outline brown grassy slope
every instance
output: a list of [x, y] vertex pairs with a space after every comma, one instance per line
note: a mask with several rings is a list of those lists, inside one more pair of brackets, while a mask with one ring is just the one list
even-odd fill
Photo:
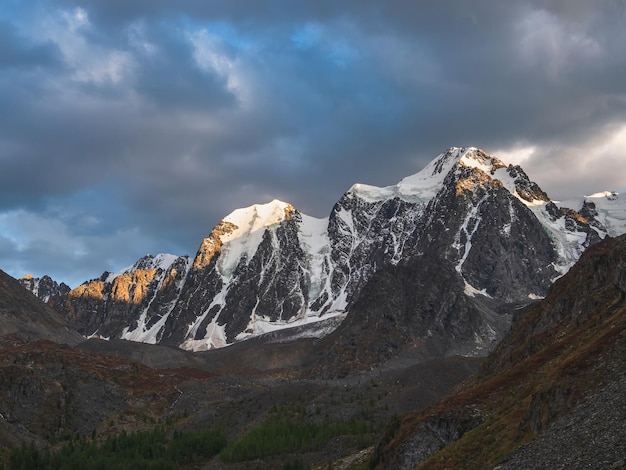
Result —
[[[606, 240], [589, 249], [567, 275], [557, 281], [546, 298], [528, 311], [496, 349], [476, 376], [461, 386], [457, 392], [422, 412], [405, 415], [387, 434], [376, 450], [374, 462], [377, 468], [401, 468], [414, 465], [421, 460], [414, 455], [424, 440], [424, 431], [435, 428], [449, 443], [416, 468], [439, 469], [481, 469], [498, 464], [521, 445], [532, 441], [555, 420], [566, 414], [603, 385], [626, 373], [626, 235], [615, 239]], [[440, 432], [447, 427], [455, 428], [457, 434]]]

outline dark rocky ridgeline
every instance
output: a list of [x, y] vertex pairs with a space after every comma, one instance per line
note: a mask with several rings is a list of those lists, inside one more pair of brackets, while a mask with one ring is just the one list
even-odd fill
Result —
[[72, 289], [63, 282], [59, 283], [46, 275], [40, 278], [35, 278], [31, 275], [27, 275], [18, 280], [22, 285], [50, 307], [55, 308], [61, 303], [70, 291]]
[[[539, 220], [520, 200], [503, 187], [502, 183], [480, 169], [463, 166], [458, 167], [449, 173], [439, 194], [432, 200], [427, 209], [428, 216], [415, 250], [427, 258], [420, 263], [434, 262], [438, 259], [447, 259], [454, 263], [456, 271], [475, 289], [503, 302], [528, 301], [530, 292], [540, 296], [544, 295], [554, 278], [559, 276], [554, 267], [558, 260], [556, 249]], [[496, 159], [492, 164], [492, 168], [497, 169], [501, 163]]]
[[0, 336], [13, 335], [25, 340], [45, 339], [67, 344], [77, 344], [83, 339], [77, 332], [71, 329], [66, 321], [54, 310], [23, 288], [23, 284], [0, 270]]
[[378, 468], [465, 468], [532, 469], [555, 468], [623, 468], [626, 445], [626, 395], [622, 392], [626, 373], [626, 235], [615, 239], [607, 239], [589, 248], [574, 267], [551, 288], [547, 297], [521, 314], [511, 330], [491, 354], [477, 375], [448, 397], [428, 409], [403, 416], [387, 433], [376, 449], [374, 461]]

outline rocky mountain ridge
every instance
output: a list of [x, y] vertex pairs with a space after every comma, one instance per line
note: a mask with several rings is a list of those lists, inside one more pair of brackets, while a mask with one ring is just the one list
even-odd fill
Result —
[[173, 345], [192, 350], [211, 349], [280, 329], [298, 327], [301, 335], [321, 336], [333, 330], [346, 313], [357, 306], [362, 291], [381, 268], [409, 263], [449, 265], [449, 277], [460, 281], [463, 295], [491, 305], [482, 320], [462, 334], [474, 338], [473, 345], [489, 345], [509, 323], [493, 313], [498, 303], [523, 302], [542, 297], [554, 280], [566, 272], [586, 248], [607, 235], [626, 231], [623, 199], [593, 196], [582, 201], [580, 212], [552, 202], [519, 166], [507, 165], [477, 148], [452, 148], [437, 157], [421, 171], [393, 186], [381, 188], [359, 184], [349, 189], [335, 205], [327, 219], [316, 219], [301, 213], [289, 204], [278, 201], [236, 210], [217, 225], [202, 242], [194, 259], [169, 255], [148, 256], [117, 275], [107, 273], [70, 291], [56, 308], [84, 335]]
[[63, 298], [71, 289], [69, 286], [62, 282], [58, 283], [45, 274], [42, 278], [35, 278], [29, 274], [19, 280], [24, 287], [45, 303], [50, 303], [55, 298]]

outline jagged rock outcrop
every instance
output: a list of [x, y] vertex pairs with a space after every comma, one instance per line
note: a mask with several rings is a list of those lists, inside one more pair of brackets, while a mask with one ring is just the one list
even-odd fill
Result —
[[[423, 234], [416, 245], [415, 252], [428, 254], [428, 262], [434, 262], [438, 258], [444, 258], [453, 262], [456, 270], [467, 284], [467, 293], [481, 292], [487, 296], [507, 302], [528, 300], [529, 295], [542, 296], [558, 273], [553, 266], [560, 262], [556, 249], [542, 223], [524, 203], [526, 199], [520, 199], [504, 187], [501, 179], [490, 178], [490, 173], [498, 170], [507, 171], [500, 162], [487, 160], [491, 168], [487, 173], [484, 169], [461, 166], [448, 174], [441, 190], [428, 206], [428, 216], [424, 224]], [[519, 177], [519, 169], [512, 173]]]
[[410, 468], [417, 462], [425, 461], [430, 455], [462, 437], [465, 433], [479, 426], [485, 420], [480, 410], [471, 408], [460, 412], [455, 410], [441, 416], [435, 416], [427, 418], [418, 424], [412, 435], [401, 447], [397, 453], [403, 458], [398, 460], [393, 463], [398, 468]]
[[[475, 329], [462, 334], [479, 336], [475, 343], [491, 344], [493, 334], [485, 338], [483, 332], [500, 329], [501, 316], [492, 313], [495, 304], [506, 302], [524, 302], [543, 297], [553, 281], [567, 271], [585, 249], [608, 234], [626, 230], [619, 213], [625, 206], [621, 200], [609, 207], [598, 198], [581, 203], [580, 212], [552, 202], [519, 166], [508, 165], [476, 148], [450, 148], [417, 174], [385, 188], [356, 184], [335, 204], [327, 219], [315, 219], [299, 212], [291, 205], [278, 201], [237, 210], [222, 220], [202, 243], [193, 261], [179, 259], [172, 273], [163, 265], [159, 270], [138, 264], [113, 277], [108, 273], [69, 292], [61, 310], [84, 334], [168, 344], [194, 350], [214, 348], [279, 329], [315, 324], [315, 332], [330, 330], [320, 325], [336, 325], [338, 319], [357, 307], [361, 294], [378, 271], [402, 264], [438, 264], [464, 288], [457, 295], [488, 299], [477, 310], [489, 312]], [[483, 326], [496, 318], [498, 325]]]
[[53, 308], [68, 294], [71, 289], [68, 285], [62, 282], [58, 283], [47, 275], [40, 278], [35, 278], [29, 274], [18, 280], [27, 290], [28, 290], [45, 303], [46, 303]]

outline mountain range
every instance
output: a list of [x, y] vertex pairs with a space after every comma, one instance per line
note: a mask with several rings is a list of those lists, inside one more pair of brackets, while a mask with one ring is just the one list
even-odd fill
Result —
[[433, 293], [440, 310], [437, 324], [423, 323], [420, 334], [435, 335], [472, 309], [470, 327], [460, 326], [456, 336], [464, 342], [449, 349], [449, 353], [462, 349], [465, 354], [484, 354], [508, 327], [511, 319], [496, 312], [501, 304], [526, 302], [543, 297], [553, 281], [566, 272], [588, 246], [607, 236], [616, 236], [626, 231], [626, 202], [619, 194], [606, 192], [559, 203], [551, 200], [518, 166], [509, 165], [477, 148], [449, 148], [418, 173], [386, 188], [355, 184], [337, 202], [326, 219], [317, 219], [303, 214], [286, 202], [276, 201], [237, 210], [225, 217], [202, 242], [194, 258], [164, 254], [148, 255], [118, 273], [106, 273], [69, 291], [62, 283], [56, 289], [50, 279], [21, 279], [24, 285], [58, 311], [84, 336], [165, 344], [196, 351], [222, 347], [258, 335], [288, 329], [296, 336], [322, 337], [338, 327], [375, 273], [388, 266], [415, 265], [445, 267], [441, 281], [455, 286], [454, 293], [463, 292], [460, 311], [456, 300], [436, 298], [446, 292]]
[[[238, 210], [223, 219], [202, 242], [194, 259], [165, 254], [145, 257], [118, 273], [107, 273], [72, 290], [50, 278], [14, 280], [0, 271], [0, 465], [25, 469], [55, 453], [73, 458], [76, 469], [105, 456], [107, 449], [131, 448], [133, 460], [142, 455], [153, 464], [166, 446], [191, 445], [186, 454], [204, 468], [414, 468], [624, 468], [624, 400], [626, 308], [626, 208], [622, 195], [608, 192], [562, 202], [553, 201], [517, 166], [508, 165], [476, 148], [452, 148], [435, 158], [424, 170], [390, 187], [355, 185], [340, 198], [327, 219], [314, 219], [279, 201]], [[197, 442], [207, 442], [205, 430], [224, 432], [222, 447], [203, 455]], [[149, 449], [138, 447], [151, 431]], [[122, 465], [108, 459], [105, 469]]]

